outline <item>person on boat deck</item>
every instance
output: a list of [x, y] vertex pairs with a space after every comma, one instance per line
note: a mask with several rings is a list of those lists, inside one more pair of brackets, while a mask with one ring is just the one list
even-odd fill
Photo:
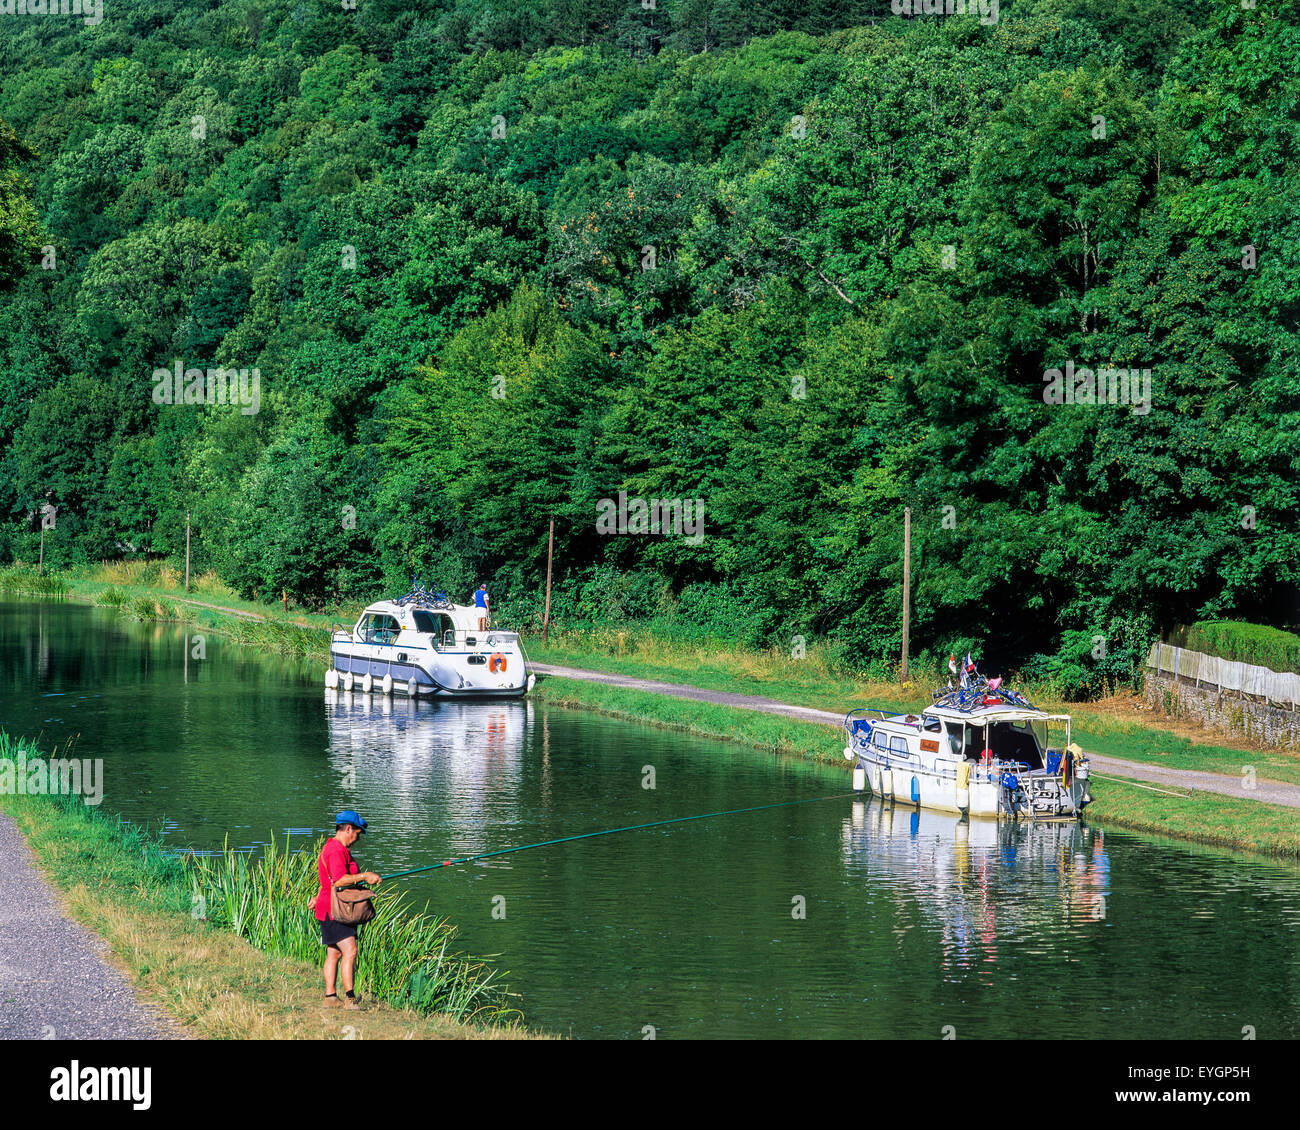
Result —
[[478, 611], [478, 629], [486, 632], [490, 617], [490, 600], [486, 584], [481, 584], [475, 594], [475, 604]]
[[336, 990], [337, 973], [341, 962], [343, 987], [346, 995], [343, 1006], [348, 1009], [359, 1008], [354, 991], [354, 974], [357, 956], [357, 926], [333, 921], [330, 917], [331, 889], [355, 886], [363, 881], [376, 888], [381, 881], [380, 876], [372, 872], [361, 873], [349, 849], [366, 830], [367, 822], [355, 810], [349, 809], [337, 813], [335, 835], [324, 844], [318, 863], [320, 890], [313, 907], [316, 918], [320, 921], [322, 945], [327, 948], [324, 966], [325, 1000], [326, 1006], [338, 1006], [340, 1002]]

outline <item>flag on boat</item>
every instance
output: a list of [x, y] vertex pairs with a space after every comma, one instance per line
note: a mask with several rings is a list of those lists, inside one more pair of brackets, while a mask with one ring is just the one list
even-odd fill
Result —
[[966, 654], [964, 665], [964, 671], [968, 674], [974, 673], [976, 669], [976, 666], [969, 652]]
[[957, 667], [955, 654], [950, 654], [949, 667], [950, 673], [954, 675], [957, 674]]

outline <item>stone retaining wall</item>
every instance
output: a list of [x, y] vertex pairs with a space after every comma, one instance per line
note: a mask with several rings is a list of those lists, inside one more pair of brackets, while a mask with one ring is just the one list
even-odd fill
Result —
[[1238, 692], [1220, 690], [1212, 686], [1197, 687], [1192, 680], [1148, 669], [1145, 676], [1144, 696], [1147, 702], [1171, 717], [1189, 720], [1211, 728], [1239, 735], [1243, 734], [1264, 743], [1300, 749], [1300, 712], [1276, 707]]

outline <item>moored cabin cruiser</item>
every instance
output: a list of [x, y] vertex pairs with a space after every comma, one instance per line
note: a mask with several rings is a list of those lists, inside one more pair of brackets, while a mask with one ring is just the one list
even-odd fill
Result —
[[855, 762], [854, 787], [861, 790], [868, 782], [874, 794], [888, 800], [975, 816], [1046, 818], [1076, 817], [1090, 801], [1088, 760], [1070, 740], [1070, 715], [1043, 712], [1016, 692], [978, 676], [964, 679], [962, 687], [937, 690], [932, 706], [918, 714], [891, 714], [862, 707], [849, 712], [843, 724], [849, 738], [844, 757]]
[[403, 597], [368, 605], [352, 629], [333, 632], [331, 644], [331, 666], [325, 676], [326, 687], [360, 691], [463, 698], [519, 697], [527, 693], [535, 683], [517, 633], [494, 628], [478, 630], [484, 609], [453, 604], [441, 594], [430, 594], [418, 589]]

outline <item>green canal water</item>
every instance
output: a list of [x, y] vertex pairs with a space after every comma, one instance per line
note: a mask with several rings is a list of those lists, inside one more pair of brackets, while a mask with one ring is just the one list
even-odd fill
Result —
[[[1300, 868], [1088, 826], [1007, 827], [842, 798], [557, 845], [404, 879], [415, 899], [457, 923], [465, 951], [498, 955], [529, 1024], [581, 1038], [873, 1038], [1240, 1038], [1248, 1026], [1262, 1039], [1300, 1036]], [[318, 671], [248, 652], [208, 635], [195, 659], [196, 641], [178, 626], [134, 625], [103, 608], [0, 602], [0, 726], [50, 747], [74, 739], [77, 756], [104, 759], [105, 809], [164, 826], [177, 847], [260, 846], [274, 836], [330, 830], [335, 810], [355, 806], [372, 824], [355, 852], [363, 867], [389, 873], [447, 858], [619, 826], [846, 792], [846, 774], [769, 754], [534, 703], [460, 705], [325, 691]]]

